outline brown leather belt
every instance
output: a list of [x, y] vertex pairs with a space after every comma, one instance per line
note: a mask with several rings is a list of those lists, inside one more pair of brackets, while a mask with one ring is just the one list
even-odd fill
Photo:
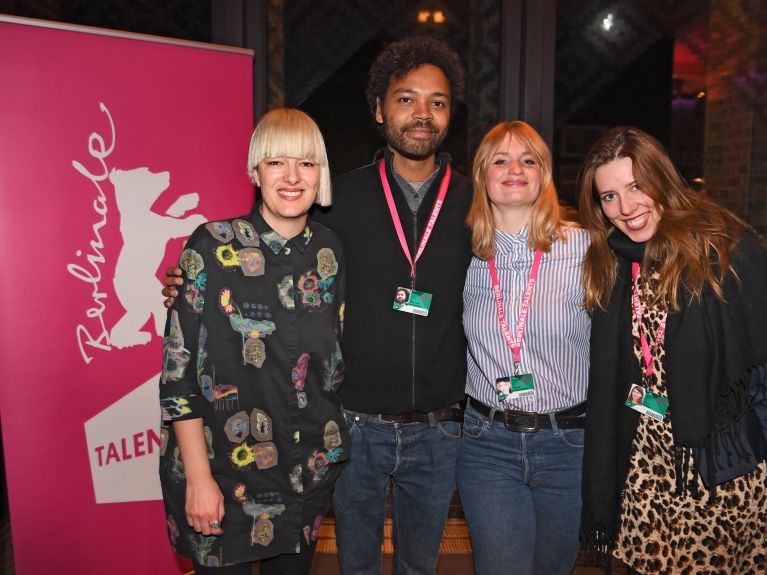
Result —
[[[535, 432], [542, 428], [547, 429], [552, 429], [550, 415], [554, 416], [557, 426], [562, 429], [584, 428], [585, 423], [586, 401], [562, 411], [552, 414], [511, 410], [494, 410], [493, 420], [502, 422], [508, 431], [531, 433]], [[489, 418], [492, 408], [470, 397], [468, 401], [476, 411]]]
[[456, 407], [447, 407], [429, 412], [409, 412], [395, 415], [383, 414], [368, 414], [372, 417], [383, 421], [401, 423], [424, 422], [430, 422], [430, 413], [436, 421], [462, 421], [463, 415], [461, 408]]

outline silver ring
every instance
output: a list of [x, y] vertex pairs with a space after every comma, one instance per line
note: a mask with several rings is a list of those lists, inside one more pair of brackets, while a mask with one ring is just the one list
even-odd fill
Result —
[[212, 521], [209, 524], [212, 529], [219, 529], [221, 524], [220, 525], [220, 521], [216, 520]]

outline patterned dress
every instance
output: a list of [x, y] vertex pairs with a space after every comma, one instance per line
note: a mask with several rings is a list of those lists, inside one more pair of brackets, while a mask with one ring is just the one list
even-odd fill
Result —
[[[168, 316], [160, 391], [163, 419], [160, 470], [170, 541], [176, 551], [205, 566], [221, 566], [248, 562], [298, 551], [302, 540], [308, 545], [315, 543], [336, 476], [348, 453], [349, 439], [343, 411], [335, 392], [343, 377], [343, 364], [338, 344], [343, 318], [343, 256], [338, 238], [324, 226], [310, 221], [303, 233], [289, 240], [272, 231], [256, 209], [250, 216], [205, 224], [194, 232], [178, 262], [184, 273], [184, 286]], [[223, 535], [206, 537], [193, 531], [185, 521], [185, 474], [171, 422], [202, 417], [211, 471], [224, 496]]]
[[[767, 465], [763, 462], [749, 474], [717, 487], [715, 501], [710, 503], [708, 490], [701, 488], [701, 496], [696, 499], [689, 491], [684, 495], [674, 495], [676, 483], [673, 442], [670, 415], [672, 405], [663, 421], [658, 422], [645, 415], [641, 415], [632, 449], [629, 471], [621, 502], [621, 522], [614, 555], [643, 574], [666, 574], [747, 575], [767, 572]], [[648, 390], [668, 397], [663, 364], [664, 352], [662, 344], [655, 352], [652, 379]], [[657, 309], [645, 310], [642, 320], [649, 345], [653, 349], [661, 317]], [[637, 321], [634, 317], [632, 328], [636, 358], [644, 366]], [[643, 301], [649, 301], [650, 292], [646, 286], [641, 286]], [[687, 479], [692, 479], [692, 464]]]

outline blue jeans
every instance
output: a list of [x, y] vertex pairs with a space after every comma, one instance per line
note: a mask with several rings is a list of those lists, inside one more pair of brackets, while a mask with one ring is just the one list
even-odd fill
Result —
[[392, 479], [392, 539], [394, 546], [393, 575], [434, 575], [448, 508], [455, 482], [455, 468], [460, 427], [459, 421], [400, 423], [385, 422], [370, 415], [346, 410], [351, 440], [350, 461], [341, 472], [335, 486], [333, 501], [336, 519], [336, 531], [341, 572], [345, 575], [380, 575], [387, 482]]
[[489, 419], [467, 405], [457, 467], [457, 483], [471, 538], [477, 575], [570, 575], [578, 553], [581, 504], [581, 480], [584, 429], [541, 429], [534, 433], [520, 433], [508, 431], [503, 424]]

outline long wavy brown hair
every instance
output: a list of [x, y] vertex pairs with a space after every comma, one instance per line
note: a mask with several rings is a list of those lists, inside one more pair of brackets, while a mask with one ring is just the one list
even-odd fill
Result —
[[553, 180], [551, 154], [545, 142], [533, 127], [522, 121], [500, 122], [484, 136], [478, 147], [473, 164], [473, 184], [474, 192], [471, 206], [467, 216], [467, 223], [472, 229], [472, 252], [477, 258], [487, 260], [495, 254], [495, 225], [486, 185], [486, 175], [494, 154], [502, 144], [507, 135], [517, 140], [540, 166], [540, 192], [533, 205], [528, 228], [528, 235], [532, 249], [538, 249], [548, 252], [554, 239], [565, 239], [562, 230], [562, 214]]
[[583, 278], [586, 295], [586, 307], [590, 312], [597, 308], [605, 309], [616, 278], [617, 260], [606, 240], [615, 227], [603, 213], [594, 177], [598, 168], [615, 160], [630, 157], [635, 181], [641, 190], [654, 201], [660, 217], [656, 231], [646, 244], [642, 275], [652, 270], [659, 272], [659, 282], [652, 304], [679, 309], [682, 288], [696, 299], [700, 297], [705, 285], [709, 285], [718, 298], [723, 298], [722, 283], [730, 267], [730, 256], [746, 226], [741, 220], [703, 193], [693, 191], [678, 172], [660, 142], [645, 132], [633, 127], [616, 127], [606, 133], [589, 150], [579, 177], [579, 207], [581, 222], [591, 235], [591, 243], [584, 260]]

